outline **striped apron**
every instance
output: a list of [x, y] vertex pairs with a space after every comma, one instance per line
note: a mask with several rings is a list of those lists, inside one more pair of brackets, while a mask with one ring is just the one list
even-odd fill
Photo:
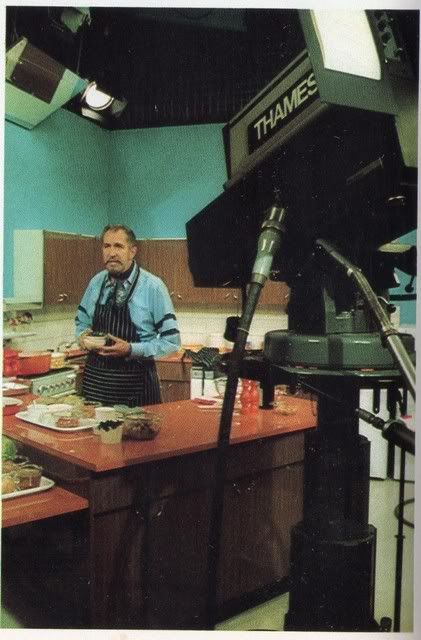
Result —
[[[105, 405], [125, 404], [131, 407], [162, 403], [159, 381], [154, 358], [131, 359], [102, 356], [92, 350], [88, 355], [82, 382], [82, 395], [88, 400], [100, 402]], [[128, 302], [136, 285], [139, 275], [139, 270], [124, 303], [118, 305], [113, 301], [100, 304], [107, 277], [104, 279], [95, 309], [92, 328], [94, 332], [108, 333], [129, 342], [139, 341], [136, 328], [131, 320]]]

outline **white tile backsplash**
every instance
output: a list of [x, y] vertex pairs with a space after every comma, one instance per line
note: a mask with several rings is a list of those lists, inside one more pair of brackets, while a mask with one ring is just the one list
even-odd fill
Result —
[[[208, 346], [222, 347], [231, 344], [225, 342], [223, 337], [225, 330], [226, 318], [230, 314], [218, 311], [178, 311], [177, 316], [183, 344], [202, 344]], [[264, 334], [268, 331], [275, 329], [287, 329], [287, 315], [271, 312], [267, 313], [257, 312], [253, 319], [249, 334], [249, 340], [252, 344], [253, 348], [259, 348], [263, 340]]]
[[[28, 325], [21, 325], [16, 328], [15, 337], [7, 343], [9, 346], [18, 350], [33, 351], [51, 349], [55, 349], [63, 342], [71, 344], [75, 340], [74, 327], [75, 308], [70, 309], [64, 310], [62, 308], [38, 311], [31, 312], [33, 316], [33, 321]], [[25, 337], [20, 337], [20, 333], [28, 331], [32, 332], [36, 335]], [[6, 324], [3, 331], [10, 335], [11, 329]]]
[[[74, 339], [74, 323], [75, 309], [59, 307], [50, 309], [32, 312], [33, 320], [30, 325], [22, 325], [16, 329], [16, 337], [8, 343], [13, 348], [33, 351], [34, 350], [56, 349], [59, 344], [64, 342], [71, 343]], [[191, 310], [176, 311], [183, 345], [199, 344], [209, 346], [226, 346], [231, 343], [226, 343], [223, 338], [226, 319], [230, 313], [217, 310]], [[273, 312], [257, 312], [252, 323], [249, 336], [253, 348], [259, 348], [265, 333], [272, 329], [287, 329], [287, 315]], [[34, 336], [19, 338], [19, 332], [28, 331], [35, 332]], [[10, 327], [5, 325], [4, 332], [10, 333]]]

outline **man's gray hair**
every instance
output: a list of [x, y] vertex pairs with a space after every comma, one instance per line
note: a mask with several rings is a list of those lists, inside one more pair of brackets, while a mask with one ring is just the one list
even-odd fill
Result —
[[102, 242], [105, 234], [109, 231], [115, 232], [120, 230], [125, 232], [128, 242], [132, 245], [136, 244], [136, 237], [132, 229], [126, 226], [121, 224], [115, 225], [110, 224], [105, 227], [102, 232], [100, 237]]

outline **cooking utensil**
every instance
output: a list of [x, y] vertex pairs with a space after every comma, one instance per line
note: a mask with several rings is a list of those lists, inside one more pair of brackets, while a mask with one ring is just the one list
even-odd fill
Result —
[[34, 375], [43, 373], [47, 373], [50, 369], [51, 361], [51, 352], [20, 352], [18, 359], [18, 375]]

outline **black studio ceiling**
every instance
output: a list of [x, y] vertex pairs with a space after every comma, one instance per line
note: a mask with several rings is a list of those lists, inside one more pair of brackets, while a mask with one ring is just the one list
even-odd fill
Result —
[[[95, 7], [89, 9], [90, 17], [75, 34], [61, 20], [62, 7], [8, 6], [6, 10], [6, 47], [11, 46], [20, 36], [26, 36], [31, 43], [83, 78], [96, 81], [99, 87], [117, 98], [127, 99], [127, 106], [119, 118], [103, 125], [111, 128], [126, 129], [160, 126], [227, 122], [304, 48], [304, 42], [296, 10], [255, 9]], [[80, 113], [80, 97], [67, 104], [68, 109]]]
[[[7, 7], [6, 12], [6, 47], [11, 46], [20, 36], [26, 36], [31, 43], [80, 76], [97, 82], [98, 86], [118, 98], [126, 98], [128, 105], [120, 117], [112, 123], [113, 128], [137, 128], [157, 126], [226, 122], [278, 73], [304, 46], [296, 11], [225, 9], [204, 9], [90, 8], [90, 24], [85, 23], [77, 33], [72, 33], [60, 20], [60, 7]], [[79, 112], [79, 98], [75, 98], [66, 108]]]

